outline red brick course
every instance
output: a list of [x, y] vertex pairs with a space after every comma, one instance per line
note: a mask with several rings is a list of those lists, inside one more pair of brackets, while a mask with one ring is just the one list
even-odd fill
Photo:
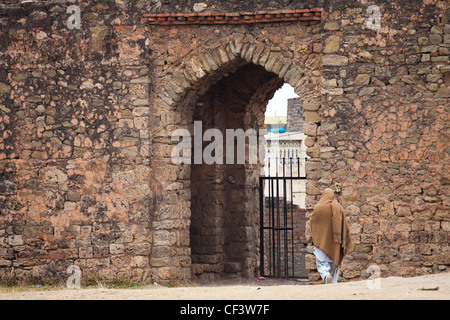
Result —
[[264, 24], [273, 23], [302, 21], [302, 25], [316, 24], [321, 21], [322, 9], [316, 8], [311, 9], [288, 10], [276, 11], [265, 11], [249, 12], [227, 13], [185, 13], [163, 14], [150, 13], [144, 14], [141, 20], [141, 24], [162, 25], [166, 26], [171, 25], [207, 25], [230, 24], [247, 24], [262, 23]]

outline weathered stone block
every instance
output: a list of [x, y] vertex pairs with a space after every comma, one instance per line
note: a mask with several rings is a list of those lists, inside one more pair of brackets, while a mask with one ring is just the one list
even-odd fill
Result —
[[75, 202], [77, 202], [81, 200], [81, 194], [77, 192], [73, 191], [69, 191], [66, 196], [67, 200]]
[[47, 18], [48, 14], [46, 12], [42, 11], [41, 11], [35, 10], [37, 11], [33, 11], [30, 15], [30, 18], [34, 21], [38, 22], [43, 20]]
[[364, 86], [369, 84], [371, 77], [369, 75], [365, 74], [359, 74], [355, 79], [354, 84], [357, 86]]
[[133, 105], [136, 106], [148, 106], [148, 104], [149, 104], [147, 99], [138, 99], [134, 101], [133, 100]]
[[16, 184], [10, 181], [6, 180], [7, 181], [0, 181], [0, 195], [12, 195], [16, 194], [17, 190], [17, 188]]
[[155, 246], [171, 246], [175, 244], [177, 240], [177, 238], [176, 233], [171, 231], [165, 230], [158, 230], [160, 231], [155, 231], [153, 235], [153, 242]]
[[57, 183], [61, 183], [67, 181], [68, 177], [65, 173], [58, 169], [49, 169], [44, 175], [44, 176], [48, 182]]
[[332, 21], [330, 22], [326, 22], [324, 25], [324, 30], [331, 31], [338, 31], [340, 28], [339, 23], [336, 21]]
[[11, 90], [11, 86], [4, 83], [1, 83], [0, 81], [0, 94], [9, 94]]
[[320, 107], [320, 103], [306, 103], [304, 104], [303, 105], [303, 109], [306, 111], [318, 111]]
[[0, 267], [8, 267], [12, 266], [12, 262], [11, 260], [1, 259], [0, 257]]
[[360, 96], [371, 96], [376, 94], [376, 87], [365, 87], [361, 89], [358, 94]]
[[447, 87], [440, 87], [437, 91], [435, 95], [435, 98], [450, 98], [450, 89]]
[[24, 244], [23, 238], [22, 235], [12, 235], [7, 238], [7, 243], [12, 246], [20, 246]]
[[64, 203], [64, 211], [75, 211], [77, 209], [77, 205], [76, 202], [67, 201], [65, 202]]
[[349, 60], [348, 57], [339, 55], [324, 55], [322, 58], [322, 64], [325, 66], [346, 66], [349, 64]]
[[136, 257], [132, 257], [130, 261], [130, 267], [144, 268], [144, 267], [148, 266], [149, 262], [149, 261], [148, 257], [142, 256], [134, 256]]
[[123, 254], [125, 249], [124, 244], [117, 244], [113, 243], [109, 245], [109, 252], [114, 255], [121, 254]]
[[45, 194], [44, 198], [44, 202], [47, 207], [51, 209], [62, 209], [64, 206], [64, 200], [63, 196], [59, 193], [55, 193], [51, 191], [46, 191]]
[[422, 193], [422, 189], [420, 186], [414, 185], [404, 185], [398, 188], [399, 193], [404, 194], [411, 195], [416, 194], [420, 194]]
[[317, 113], [319, 112], [309, 111], [305, 111], [304, 113], [305, 121], [309, 122], [313, 122], [315, 123], [320, 122], [321, 119], [319, 114]]
[[95, 88], [94, 82], [93, 84], [91, 81], [84, 81], [80, 86], [80, 90], [91, 90]]
[[450, 232], [450, 221], [442, 221], [441, 224], [441, 228], [443, 231]]
[[442, 43], [443, 40], [441, 35], [439, 34], [430, 34], [429, 39], [430, 39], [430, 43], [433, 44], [438, 44]]
[[317, 134], [317, 125], [313, 123], [305, 123], [303, 126], [303, 131], [305, 135], [312, 136], [316, 136]]
[[[150, 265], [153, 267], [162, 267], [169, 266], [170, 264], [170, 259], [168, 258], [151, 258], [150, 261]], [[200, 270], [202, 271], [197, 273], [200, 273], [204, 270]]]
[[312, 254], [306, 254], [305, 257], [305, 268], [308, 270], [316, 270], [317, 268], [316, 259], [314, 255]]
[[132, 79], [130, 81], [131, 84], [146, 84], [150, 82], [148, 81], [150, 81], [148, 76], [143, 76], [145, 77], [140, 77]]
[[332, 35], [325, 39], [323, 52], [326, 53], [331, 53], [335, 52], [339, 50], [341, 36]]

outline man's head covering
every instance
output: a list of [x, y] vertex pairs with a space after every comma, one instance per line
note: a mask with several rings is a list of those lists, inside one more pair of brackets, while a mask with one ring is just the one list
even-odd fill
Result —
[[335, 198], [334, 191], [328, 188], [323, 191], [320, 201], [314, 206], [313, 214], [311, 218], [311, 229], [313, 241], [315, 246], [325, 252], [333, 261], [336, 266], [340, 265], [345, 255], [353, 251], [354, 247], [352, 240], [351, 241], [348, 225], [346, 219], [344, 210]]

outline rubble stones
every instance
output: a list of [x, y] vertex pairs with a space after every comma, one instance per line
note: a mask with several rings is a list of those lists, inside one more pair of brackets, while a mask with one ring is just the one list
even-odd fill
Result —
[[[448, 212], [448, 205], [437, 198], [428, 196], [428, 192], [449, 198], [445, 185], [432, 178], [423, 176], [426, 172], [442, 170], [440, 159], [448, 159], [448, 154], [442, 146], [431, 151], [429, 144], [432, 140], [437, 141], [445, 136], [442, 130], [448, 123], [447, 117], [443, 116], [448, 104], [448, 85], [444, 82], [448, 60], [445, 36], [448, 32], [448, 23], [439, 25], [411, 22], [408, 27], [415, 30], [399, 42], [378, 41], [374, 35], [353, 32], [351, 38], [347, 38], [341, 24], [351, 23], [353, 13], [348, 9], [342, 8], [348, 15], [348, 19], [332, 19], [326, 23], [326, 31], [338, 32], [344, 43], [350, 41], [355, 45], [346, 47], [341, 45], [336, 56], [325, 53], [322, 60], [325, 74], [334, 80], [325, 79], [324, 84], [343, 88], [341, 95], [335, 90], [323, 90], [324, 96], [320, 111], [322, 120], [319, 133], [305, 125], [304, 132], [321, 142], [320, 153], [308, 152], [314, 156], [309, 160], [322, 162], [321, 181], [331, 186], [338, 181], [343, 187], [343, 192], [339, 199], [344, 206], [351, 223], [351, 232], [356, 244], [356, 252], [344, 261], [343, 278], [351, 279], [360, 276], [356, 269], [361, 268], [360, 260], [365, 253], [364, 258], [382, 267], [384, 274], [417, 274], [435, 272], [442, 259], [449, 263], [448, 247], [441, 240], [448, 239], [447, 226], [448, 215], [441, 215], [436, 206], [443, 205]], [[310, 280], [318, 280], [313, 264], [310, 268]], [[373, 43], [369, 50], [357, 43]], [[324, 39], [334, 35], [330, 32], [325, 32]], [[424, 125], [428, 121], [436, 125]], [[394, 16], [391, 27], [395, 27]], [[332, 148], [341, 151], [333, 153]]]
[[348, 57], [339, 55], [324, 55], [322, 58], [322, 62], [324, 66], [344, 66], [348, 65], [349, 61]]
[[0, 83], [0, 94], [9, 94], [11, 90], [11, 86], [7, 84], [3, 83]]

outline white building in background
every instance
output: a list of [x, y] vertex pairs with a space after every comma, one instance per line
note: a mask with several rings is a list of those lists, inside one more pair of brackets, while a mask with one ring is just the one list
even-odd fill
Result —
[[[268, 132], [265, 137], [265, 155], [264, 176], [268, 177], [283, 176], [283, 165], [284, 167], [284, 176], [291, 177], [305, 176], [306, 147], [304, 142], [306, 138], [305, 134], [301, 132]], [[306, 180], [292, 180], [292, 188], [290, 179], [286, 184], [286, 193], [284, 193], [284, 183], [279, 179], [278, 190], [276, 184], [273, 191], [279, 193], [280, 197], [286, 194], [286, 200], [290, 202], [292, 200], [293, 204], [299, 206], [299, 208], [305, 208], [306, 184]], [[264, 195], [269, 197], [269, 186], [266, 182]]]

